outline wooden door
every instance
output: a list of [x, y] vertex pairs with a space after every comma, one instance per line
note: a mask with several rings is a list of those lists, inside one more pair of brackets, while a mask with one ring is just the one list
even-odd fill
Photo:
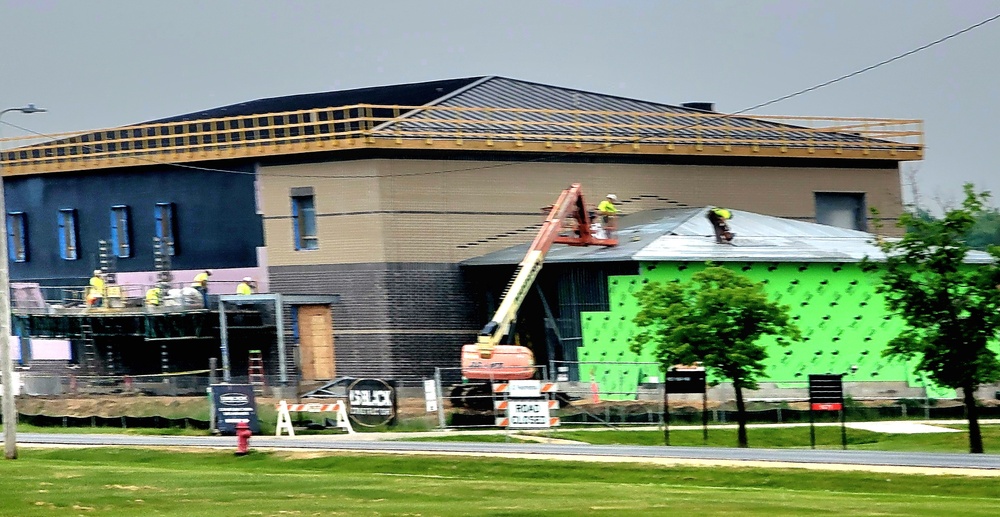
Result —
[[298, 323], [300, 342], [300, 358], [303, 381], [332, 380], [335, 376], [335, 359], [332, 329], [332, 321], [331, 308], [326, 305], [303, 305], [298, 307]]

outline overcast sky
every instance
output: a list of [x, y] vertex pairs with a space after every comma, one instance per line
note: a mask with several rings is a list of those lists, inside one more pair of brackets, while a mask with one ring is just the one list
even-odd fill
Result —
[[[715, 101], [718, 111], [735, 111], [820, 83], [912, 49], [999, 13], [1000, 0], [644, 1], [495, 0], [480, 1], [189, 0], [0, 0], [0, 109], [32, 102], [51, 110], [39, 115], [7, 114], [3, 120], [45, 133], [116, 126], [264, 97], [480, 75], [495, 75], [671, 104], [692, 101]], [[1000, 195], [1000, 19], [923, 52], [843, 82], [763, 109], [758, 114], [918, 118], [926, 121], [927, 159], [914, 165], [923, 203], [954, 202], [966, 180]], [[25, 134], [5, 124], [0, 130], [4, 136]]]

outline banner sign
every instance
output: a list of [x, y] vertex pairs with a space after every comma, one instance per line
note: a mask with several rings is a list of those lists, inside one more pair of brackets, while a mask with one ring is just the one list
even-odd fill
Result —
[[823, 374], [824, 375], [812, 374], [809, 377], [809, 393], [811, 409], [815, 411], [838, 411], [843, 409], [843, 379], [842, 375]]
[[438, 410], [437, 397], [437, 392], [435, 380], [431, 379], [429, 380], [424, 380], [425, 406], [427, 412], [435, 412]]
[[260, 428], [256, 408], [253, 385], [221, 384], [210, 385], [211, 394], [216, 416], [216, 428], [220, 434], [235, 435], [237, 423], [248, 422], [252, 434], [260, 434]]
[[704, 393], [706, 386], [706, 372], [703, 370], [672, 370], [665, 373], [665, 384], [667, 392], [675, 394], [696, 393]]
[[348, 415], [358, 426], [373, 427], [390, 423], [395, 418], [397, 405], [395, 391], [392, 386], [380, 379], [358, 379], [351, 384], [348, 389]]

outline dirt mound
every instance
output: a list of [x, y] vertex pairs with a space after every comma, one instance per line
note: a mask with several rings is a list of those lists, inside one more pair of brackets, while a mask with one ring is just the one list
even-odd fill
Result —
[[[91, 416], [108, 417], [131, 416], [135, 417], [150, 416], [158, 416], [170, 418], [192, 418], [205, 420], [209, 419], [209, 401], [207, 397], [164, 397], [137, 395], [114, 395], [102, 396], [92, 395], [71, 397], [22, 397], [17, 400], [17, 408], [20, 413], [37, 415], [86, 417]], [[405, 418], [412, 418], [426, 415], [423, 399], [407, 399], [399, 399], [399, 416]], [[256, 400], [259, 414], [272, 412], [278, 402], [277, 399], [258, 397]], [[331, 399], [299, 399], [288, 402], [303, 402], [332, 403]]]
[[42, 414], [52, 416], [95, 416], [106, 417], [129, 416], [159, 416], [171, 418], [181, 418], [185, 417], [207, 419], [209, 410], [207, 397], [161, 397], [139, 396], [92, 396], [88, 397], [60, 398], [32, 397], [18, 399], [17, 404], [18, 412], [26, 414]]

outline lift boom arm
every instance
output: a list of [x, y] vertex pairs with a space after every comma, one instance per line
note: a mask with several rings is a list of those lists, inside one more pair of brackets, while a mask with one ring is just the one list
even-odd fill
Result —
[[[616, 239], [598, 238], [592, 234], [590, 217], [585, 206], [580, 184], [573, 184], [570, 188], [564, 190], [557, 201], [551, 208], [539, 232], [531, 244], [526, 255], [516, 268], [514, 275], [504, 292], [501, 302], [492, 319], [478, 334], [477, 347], [480, 357], [484, 359], [491, 359], [494, 349], [508, 333], [511, 323], [516, 319], [517, 313], [542, 267], [546, 255], [553, 243], [562, 243], [577, 246], [599, 245], [608, 246], [618, 245]], [[562, 235], [563, 230], [567, 228], [566, 222], [576, 221], [575, 227], [570, 225], [572, 235]]]

